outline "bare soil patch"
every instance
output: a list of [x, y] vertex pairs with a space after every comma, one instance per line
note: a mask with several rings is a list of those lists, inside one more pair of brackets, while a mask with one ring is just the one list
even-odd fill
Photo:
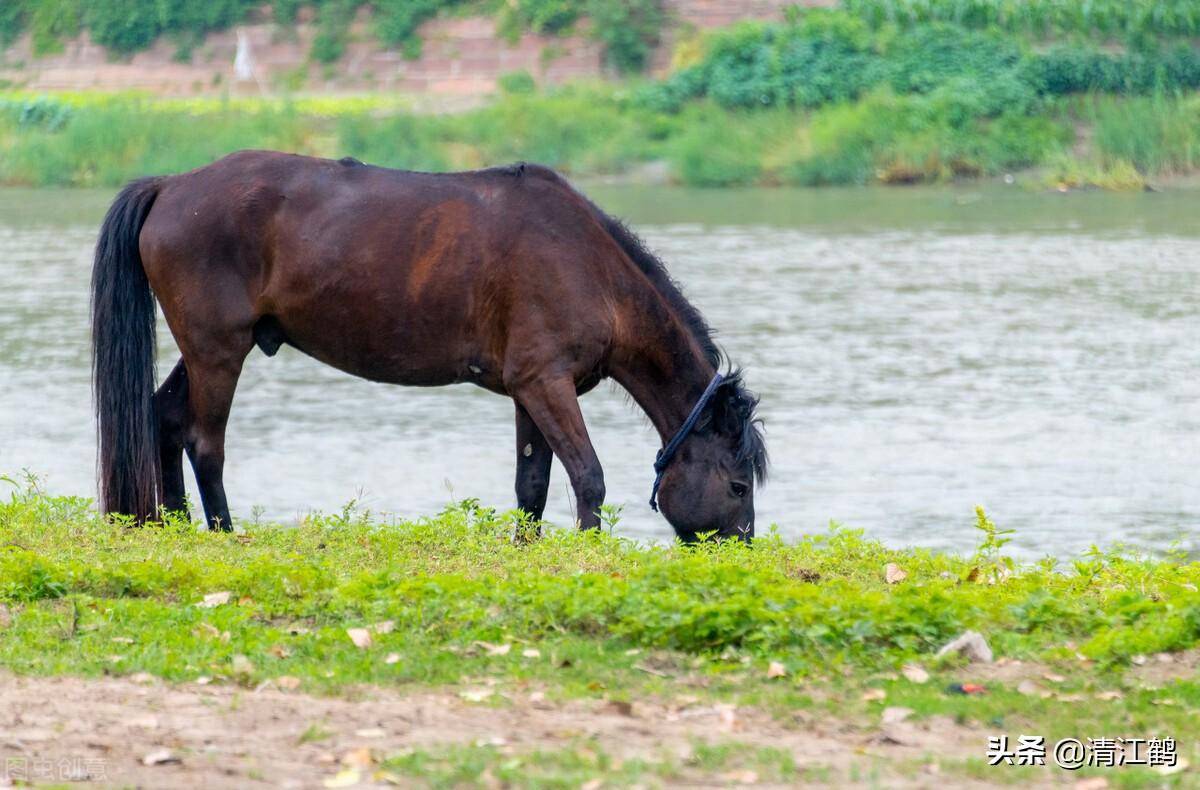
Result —
[[[424, 691], [407, 695], [388, 690], [358, 689], [352, 697], [320, 697], [268, 687], [255, 690], [221, 685], [173, 685], [151, 678], [31, 678], [0, 675], [0, 752], [14, 781], [13, 765], [29, 772], [36, 783], [71, 780], [110, 785], [166, 788], [321, 787], [341, 770], [348, 755], [370, 754], [376, 759], [408, 749], [425, 749], [454, 744], [492, 744], [516, 754], [564, 747], [585, 737], [615, 757], [659, 760], [673, 754], [685, 763], [694, 743], [743, 743], [750, 747], [770, 746], [792, 752], [799, 767], [819, 769], [841, 785], [862, 781], [877, 785], [882, 773], [889, 787], [941, 785], [931, 759], [962, 759], [983, 754], [987, 733], [943, 719], [868, 727], [801, 714], [782, 721], [758, 710], [706, 703], [652, 701], [623, 704], [601, 700], [550, 702], [536, 691], [498, 693], [477, 704], [454, 693]], [[686, 786], [728, 786], [731, 778], [705, 775], [698, 767]], [[971, 784], [959, 775], [955, 785]]]

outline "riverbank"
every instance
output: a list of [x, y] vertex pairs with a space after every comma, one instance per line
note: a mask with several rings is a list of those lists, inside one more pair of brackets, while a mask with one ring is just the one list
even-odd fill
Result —
[[[330, 786], [377, 777], [439, 784], [512, 781], [553, 786], [653, 783], [1048, 783], [1076, 777], [1047, 767], [986, 766], [989, 735], [1043, 734], [1051, 744], [1068, 737], [1175, 737], [1184, 762], [1200, 763], [1192, 730], [1200, 703], [1196, 671], [1200, 633], [1200, 564], [1173, 556], [1151, 559], [1096, 552], [1072, 561], [1016, 565], [1005, 557], [1006, 534], [978, 514], [979, 550], [961, 558], [919, 550], [892, 550], [843, 528], [788, 544], [767, 534], [751, 549], [739, 545], [650, 547], [608, 536], [553, 530], [529, 546], [512, 544], [520, 520], [469, 501], [426, 520], [384, 524], [351, 509], [289, 528], [247, 523], [244, 535], [199, 534], [190, 523], [128, 530], [98, 522], [84, 499], [48, 497], [26, 490], [0, 506], [0, 669], [27, 679], [0, 678], [10, 749], [30, 757], [96, 757], [111, 780], [179, 784], [223, 770], [226, 783], [315, 776]], [[1193, 774], [1177, 767], [1084, 768], [1080, 773], [1123, 786], [1185, 784]], [[962, 654], [936, 655], [940, 647], [967, 631], [978, 631], [995, 655], [992, 662], [971, 663]], [[130, 738], [83, 737], [107, 716]], [[97, 700], [85, 710], [36, 701], [66, 694]], [[55, 727], [78, 754], [55, 754]]]
[[807, 186], [827, 184], [903, 184], [997, 178], [1016, 181], [1035, 189], [1136, 189], [1177, 182], [1200, 164], [1200, 100], [1196, 97], [1068, 97], [1046, 102], [1035, 114], [955, 121], [959, 108], [928, 96], [899, 96], [883, 90], [851, 102], [810, 110], [783, 108], [751, 111], [724, 108], [706, 99], [673, 113], [643, 107], [633, 91], [605, 86], [576, 86], [543, 93], [510, 93], [481, 108], [444, 116], [412, 112], [402, 98], [378, 96], [280, 99], [163, 99], [127, 94], [0, 94], [0, 184], [39, 186], [115, 186], [141, 174], [182, 172], [243, 148], [266, 148], [334, 158], [348, 155], [382, 166], [428, 170], [468, 169], [521, 160], [544, 162], [575, 177], [674, 182], [692, 186]]

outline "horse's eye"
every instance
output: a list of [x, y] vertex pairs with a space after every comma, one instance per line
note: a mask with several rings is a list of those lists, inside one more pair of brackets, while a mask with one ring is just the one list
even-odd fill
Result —
[[731, 481], [730, 486], [730, 491], [733, 496], [739, 498], [745, 498], [749, 492], [750, 488], [748, 484], [738, 481]]

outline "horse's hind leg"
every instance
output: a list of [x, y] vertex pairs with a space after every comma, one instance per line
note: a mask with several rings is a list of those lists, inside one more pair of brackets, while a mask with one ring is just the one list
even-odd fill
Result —
[[188, 401], [191, 423], [185, 446], [195, 474], [209, 529], [231, 531], [232, 525], [223, 483], [225, 430], [242, 364], [252, 345], [251, 335], [248, 329], [242, 337], [240, 332], [234, 344], [222, 346], [220, 354], [205, 354], [196, 359], [187, 357]]
[[515, 487], [518, 507], [526, 513], [535, 521], [540, 521], [543, 515], [547, 497], [553, 453], [543, 434], [527, 411], [520, 403], [516, 403], [516, 436], [517, 458]]
[[182, 514], [185, 519], [190, 518], [187, 510], [183, 468], [184, 447], [189, 426], [188, 387], [187, 371], [182, 358], [160, 386], [154, 396], [155, 411], [158, 419], [158, 437], [163, 490], [162, 507], [168, 512]]

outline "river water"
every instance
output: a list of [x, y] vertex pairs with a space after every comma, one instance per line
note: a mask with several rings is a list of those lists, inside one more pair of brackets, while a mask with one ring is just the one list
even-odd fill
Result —
[[[974, 546], [973, 507], [982, 503], [1000, 527], [1016, 529], [1015, 547], [1021, 556], [1076, 555], [1092, 544], [1200, 548], [1200, 193], [1040, 195], [1014, 188], [700, 192], [673, 188], [596, 186], [587, 189], [602, 206], [632, 221], [718, 330], [721, 342], [761, 396], [773, 466], [771, 483], [757, 494], [760, 533], [773, 523], [787, 537], [827, 530], [831, 519], [894, 544], [966, 550]], [[389, 387], [353, 379], [286, 348], [271, 360], [254, 351], [248, 360], [228, 430], [226, 482], [234, 517], [293, 521], [311, 510], [335, 511], [351, 499], [376, 512], [406, 516], [428, 514], [467, 496], [504, 509], [512, 505], [513, 444], [511, 402], [465, 385], [432, 390]], [[0, 474], [34, 472], [53, 493], [92, 494], [94, 439], [89, 397], [87, 287], [94, 234], [111, 192], [0, 190]], [[647, 422], [615, 387], [603, 385], [583, 399], [584, 414], [606, 472], [609, 502], [625, 506], [619, 532], [640, 538], [667, 539], [671, 530], [646, 504], [657, 442]], [[573, 508], [564, 472], [555, 462], [547, 518], [569, 525]], [[177, 358], [164, 324], [160, 322], [161, 373]]]

